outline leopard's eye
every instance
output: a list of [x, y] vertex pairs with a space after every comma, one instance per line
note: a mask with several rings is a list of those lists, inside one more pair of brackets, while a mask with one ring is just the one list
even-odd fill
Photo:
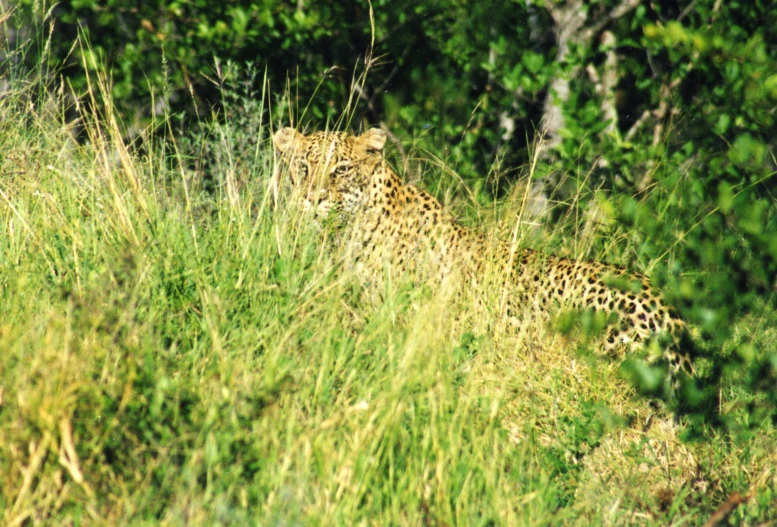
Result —
[[348, 173], [348, 166], [346, 165], [340, 165], [336, 167], [335, 167], [331, 175], [342, 176]]

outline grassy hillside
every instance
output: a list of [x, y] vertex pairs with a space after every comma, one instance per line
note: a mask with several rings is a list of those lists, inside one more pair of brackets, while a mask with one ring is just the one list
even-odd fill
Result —
[[[7, 525], [237, 525], [701, 525], [737, 491], [748, 496], [730, 518], [738, 525], [766, 525], [777, 520], [777, 433], [769, 422], [751, 424], [735, 434], [712, 430], [695, 443], [682, 442], [683, 424], [635, 393], [619, 376], [617, 361], [578, 351], [576, 343], [541, 324], [528, 322], [515, 334], [446, 291], [395, 283], [370, 296], [338, 266], [338, 257], [285, 198], [282, 184], [276, 201], [273, 160], [266, 127], [253, 123], [260, 141], [247, 123], [228, 122], [187, 146], [207, 153], [206, 180], [193, 176], [176, 143], [147, 142], [137, 151], [121, 143], [122, 129], [110, 113], [82, 114], [80, 143], [64, 123], [62, 103], [18, 87], [0, 97], [0, 516]], [[613, 261], [593, 224], [587, 238], [562, 239], [552, 231], [514, 231], [534, 247]], [[467, 209], [468, 216], [486, 232], [509, 237], [521, 206], [519, 196], [494, 210]], [[721, 404], [745, 406], [746, 401], [721, 393]]]

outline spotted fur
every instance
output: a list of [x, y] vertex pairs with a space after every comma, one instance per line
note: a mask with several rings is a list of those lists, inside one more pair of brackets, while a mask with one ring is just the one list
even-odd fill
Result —
[[275, 133], [273, 139], [276, 150], [288, 165], [291, 179], [303, 196], [306, 206], [320, 215], [336, 216], [346, 230], [346, 251], [363, 269], [380, 269], [388, 262], [401, 272], [419, 272], [421, 267], [434, 270], [441, 278], [460, 272], [470, 282], [479, 283], [487, 263], [500, 265], [509, 293], [505, 307], [508, 315], [517, 316], [531, 308], [547, 314], [559, 308], [598, 310], [614, 320], [607, 329], [602, 344], [606, 351], [619, 352], [662, 335], [669, 335], [671, 343], [665, 355], [674, 371], [689, 364], [687, 357], [679, 353], [680, 339], [686, 332], [685, 323], [670, 308], [645, 277], [614, 266], [543, 255], [530, 249], [511, 250], [508, 244], [499, 245], [495, 254], [481, 234], [460, 226], [435, 198], [425, 191], [402, 181], [382, 157], [387, 134], [379, 129], [371, 129], [358, 136], [343, 132], [318, 132], [306, 136], [291, 128], [283, 128]]

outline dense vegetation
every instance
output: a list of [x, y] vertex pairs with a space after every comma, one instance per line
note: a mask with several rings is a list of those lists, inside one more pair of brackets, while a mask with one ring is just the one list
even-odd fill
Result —
[[[731, 521], [749, 526], [777, 520], [777, 480], [775, 476], [777, 219], [774, 191], [775, 106], [777, 102], [777, 16], [766, 2], [533, 2], [471, 3], [455, 1], [346, 3], [224, 2], [20, 1], [0, 13], [0, 339], [0, 506], [7, 524], [230, 523], [261, 519], [260, 523], [381, 524], [696, 524], [745, 495]], [[381, 125], [392, 133], [394, 165], [445, 199], [470, 224], [502, 239], [511, 235], [542, 251], [627, 265], [650, 275], [696, 329], [701, 352], [697, 378], [660, 410], [635, 391], [654, 392], [662, 372], [633, 360], [620, 366], [542, 324], [528, 323], [516, 335], [466, 307], [466, 302], [398, 283], [379, 301], [367, 301], [288, 203], [276, 202], [269, 126], [291, 123], [312, 127]]]

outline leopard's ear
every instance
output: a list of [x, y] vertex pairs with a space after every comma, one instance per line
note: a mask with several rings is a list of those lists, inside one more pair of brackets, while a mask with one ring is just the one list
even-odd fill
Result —
[[273, 136], [273, 143], [276, 150], [280, 153], [288, 152], [295, 144], [304, 139], [304, 135], [298, 132], [294, 128], [288, 127], [284, 127], [276, 132]]
[[378, 128], [371, 128], [358, 137], [358, 141], [361, 147], [366, 151], [370, 150], [380, 152], [383, 148], [386, 141], [386, 133], [382, 130]]

